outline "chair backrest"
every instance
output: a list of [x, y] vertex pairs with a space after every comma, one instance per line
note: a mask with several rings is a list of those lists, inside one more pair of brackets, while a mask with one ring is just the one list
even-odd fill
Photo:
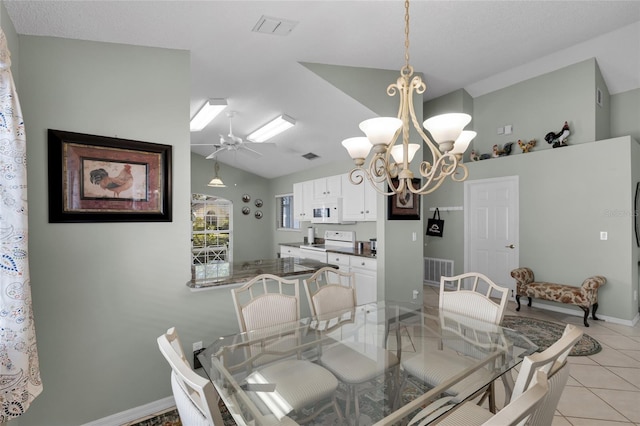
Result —
[[357, 305], [355, 286], [355, 277], [354, 273], [349, 273], [330, 267], [325, 267], [320, 269], [308, 278], [303, 280], [305, 290], [312, 315], [322, 317], [332, 313], [338, 312], [353, 308]]
[[[509, 289], [507, 288], [498, 286], [483, 274], [472, 272], [450, 277], [441, 277], [439, 296], [439, 309], [464, 315], [496, 324], [500, 324], [503, 318], [506, 306]], [[452, 283], [453, 281], [455, 288], [451, 290], [446, 290], [447, 283]], [[494, 301], [493, 298], [498, 298], [499, 302]]]
[[525, 357], [521, 365], [514, 387], [512, 398], [517, 398], [527, 387], [538, 369], [548, 374], [550, 391], [532, 417], [530, 424], [535, 425], [546, 425], [551, 424], [554, 412], [567, 381], [569, 373], [569, 366], [566, 360], [571, 350], [582, 336], [583, 331], [572, 325], [567, 325], [561, 338], [548, 348], [542, 352]]
[[262, 274], [255, 277], [242, 286], [231, 290], [239, 326], [241, 331], [258, 330], [272, 326], [300, 320], [299, 286], [298, 280], [289, 280], [270, 274]]
[[223, 420], [218, 405], [219, 397], [211, 381], [195, 373], [187, 361], [175, 328], [169, 328], [166, 333], [158, 337], [157, 341], [160, 351], [171, 367], [171, 381], [173, 394], [181, 421], [184, 426], [205, 426], [223, 425]]
[[532, 423], [527, 423], [543, 401], [549, 390], [548, 386], [547, 375], [544, 371], [538, 370], [526, 391], [513, 400], [496, 414], [481, 425], [484, 426], [511, 426], [528, 424]]

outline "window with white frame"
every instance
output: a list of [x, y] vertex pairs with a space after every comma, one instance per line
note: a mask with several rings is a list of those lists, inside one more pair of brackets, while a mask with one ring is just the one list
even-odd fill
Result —
[[232, 261], [233, 254], [232, 245], [232, 202], [223, 198], [201, 194], [192, 194], [191, 206], [192, 224], [192, 242], [191, 246], [192, 254], [192, 280], [197, 281], [219, 279], [231, 275], [229, 266]]

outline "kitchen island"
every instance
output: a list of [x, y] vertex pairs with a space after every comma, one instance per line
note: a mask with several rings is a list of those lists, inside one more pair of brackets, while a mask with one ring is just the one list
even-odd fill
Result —
[[305, 259], [294, 257], [286, 257], [288, 258], [267, 259], [244, 261], [231, 263], [223, 262], [206, 265], [217, 270], [217, 278], [212, 278], [209, 272], [207, 278], [190, 280], [186, 285], [194, 291], [204, 289], [234, 286], [240, 285], [261, 274], [270, 274], [281, 277], [292, 277], [304, 275], [310, 275], [323, 267], [329, 266], [336, 267], [336, 266], [310, 259]]

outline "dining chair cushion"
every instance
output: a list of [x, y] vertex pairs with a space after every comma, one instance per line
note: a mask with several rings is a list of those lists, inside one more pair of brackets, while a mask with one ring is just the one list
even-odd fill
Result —
[[[431, 387], [436, 386], [451, 377], [477, 364], [478, 361], [471, 358], [466, 358], [449, 351], [430, 351], [427, 358], [423, 358], [420, 353], [404, 361], [402, 365], [406, 372]], [[453, 385], [444, 393], [455, 396], [460, 395], [466, 398], [468, 389], [476, 389], [491, 382], [495, 375], [485, 368], [480, 368], [471, 374], [466, 378]], [[453, 400], [458, 403], [461, 398], [454, 398]]]
[[297, 306], [298, 302], [295, 297], [278, 294], [271, 294], [258, 297], [242, 308], [242, 314], [245, 322], [246, 330], [256, 330], [299, 320], [297, 319]]
[[353, 384], [363, 383], [373, 379], [383, 374], [399, 364], [399, 360], [395, 354], [383, 348], [377, 347], [370, 345], [362, 345], [351, 347], [348, 344], [344, 343], [324, 349], [320, 359], [320, 363], [328, 368], [341, 382]]
[[[275, 392], [290, 406], [291, 410], [297, 410], [311, 405], [320, 400], [332, 397], [339, 385], [336, 377], [320, 365], [304, 360], [293, 359], [281, 361], [265, 367], [253, 373], [247, 378], [247, 382], [270, 383], [277, 383]], [[268, 392], [259, 392], [257, 396], [271, 398]]]

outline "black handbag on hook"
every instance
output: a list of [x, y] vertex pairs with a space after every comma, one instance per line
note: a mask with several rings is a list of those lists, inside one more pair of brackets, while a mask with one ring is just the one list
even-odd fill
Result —
[[429, 218], [428, 220], [426, 234], [428, 236], [443, 237], [444, 221], [440, 217], [439, 209], [435, 208], [434, 214], [433, 218]]

